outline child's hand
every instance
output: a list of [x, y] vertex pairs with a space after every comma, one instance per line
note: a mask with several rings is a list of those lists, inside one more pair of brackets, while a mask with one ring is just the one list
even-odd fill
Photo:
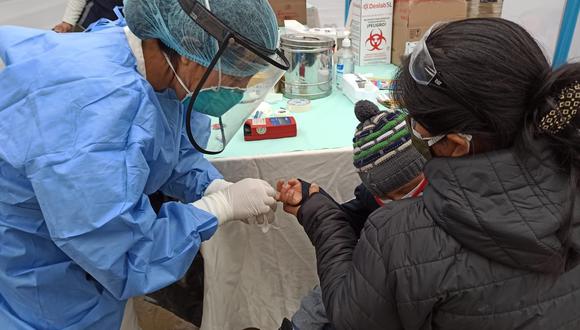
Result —
[[[300, 181], [296, 179], [292, 179], [285, 182], [282, 180], [278, 181], [277, 186], [277, 200], [283, 203], [283, 208], [285, 212], [292, 214], [295, 216], [297, 216], [302, 200], [302, 185]], [[319, 192], [319, 188], [316, 184], [312, 184], [310, 188], [309, 194], [311, 195], [314, 193]]]

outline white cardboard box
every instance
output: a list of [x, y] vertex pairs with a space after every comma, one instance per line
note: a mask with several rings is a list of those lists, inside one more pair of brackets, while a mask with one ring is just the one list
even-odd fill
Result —
[[[379, 92], [379, 88], [373, 84], [365, 77], [360, 75], [352, 74], [344, 74], [343, 77], [342, 90], [344, 95], [354, 104], [362, 100], [367, 100], [372, 102], [378, 104], [377, 100], [377, 96]], [[359, 87], [357, 81], [364, 80], [365, 87], [363, 88]]]
[[352, 19], [351, 28], [351, 33], [353, 44], [353, 49], [355, 56], [355, 64], [359, 66], [373, 64], [385, 64], [391, 62], [392, 31], [393, 23], [393, 0], [353, 0], [351, 7], [351, 14]]

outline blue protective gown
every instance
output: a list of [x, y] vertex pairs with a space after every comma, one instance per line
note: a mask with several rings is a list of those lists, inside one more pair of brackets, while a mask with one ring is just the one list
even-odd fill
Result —
[[[210, 238], [217, 228], [216, 217], [188, 204], [176, 202], [164, 204], [157, 215], [152, 208], [147, 195], [159, 190], [184, 202], [191, 202], [200, 198], [211, 181], [222, 177], [203, 156], [193, 150], [184, 134], [184, 111], [173, 92], [156, 93], [149, 84], [136, 70], [136, 62], [122, 29], [117, 27], [86, 34], [65, 34], [15, 27], [0, 27], [0, 55], [7, 66], [0, 74], [0, 328], [5, 329], [116, 329], [120, 325], [126, 299], [160, 289], [181, 278], [189, 267], [202, 241]], [[196, 113], [196, 134], [209, 136], [209, 118]]]

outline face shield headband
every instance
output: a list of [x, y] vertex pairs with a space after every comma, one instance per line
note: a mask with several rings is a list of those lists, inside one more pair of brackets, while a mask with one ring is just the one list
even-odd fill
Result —
[[418, 43], [411, 56], [409, 63], [409, 72], [414, 81], [418, 84], [423, 86], [437, 88], [437, 90], [464, 106], [466, 109], [470, 109], [474, 115], [485, 121], [485, 116], [479, 112], [477, 105], [476, 107], [466, 98], [448, 83], [453, 82], [451, 74], [447, 75], [443, 75], [436, 67], [430, 52], [427, 46], [427, 41], [433, 32], [448, 24], [444, 22], [438, 22], [431, 26]]
[[[204, 154], [217, 154], [221, 153], [248, 116], [255, 110], [289, 67], [289, 62], [279, 49], [267, 49], [253, 42], [231, 29], [217, 18], [211, 11], [195, 0], [178, 0], [182, 8], [196, 24], [200, 26], [214, 40], [217, 47], [217, 51], [201, 79], [194, 90], [187, 104], [186, 121], [186, 131], [189, 141], [195, 149]], [[209, 116], [212, 122], [210, 138], [207, 144], [197, 140], [192, 132], [191, 126], [192, 114], [194, 110]], [[222, 56], [227, 56], [230, 71], [225, 70], [225, 66], [221, 61]], [[217, 71], [219, 78], [216, 84], [210, 81]]]
[[443, 86], [445, 85], [441, 78], [440, 74], [437, 70], [426, 43], [431, 33], [446, 23], [439, 22], [430, 27], [428, 31], [426, 32], [418, 43], [411, 56], [409, 64], [409, 71], [413, 79], [419, 84], [426, 86], [433, 84], [437, 86]]

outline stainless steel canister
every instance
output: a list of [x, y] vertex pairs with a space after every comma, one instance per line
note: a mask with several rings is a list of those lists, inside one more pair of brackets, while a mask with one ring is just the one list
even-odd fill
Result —
[[330, 95], [332, 91], [332, 80], [334, 39], [324, 36], [308, 35], [290, 34], [281, 36], [281, 47], [290, 64], [290, 68], [285, 74], [283, 80], [283, 93], [286, 98], [293, 98], [318, 99]]

